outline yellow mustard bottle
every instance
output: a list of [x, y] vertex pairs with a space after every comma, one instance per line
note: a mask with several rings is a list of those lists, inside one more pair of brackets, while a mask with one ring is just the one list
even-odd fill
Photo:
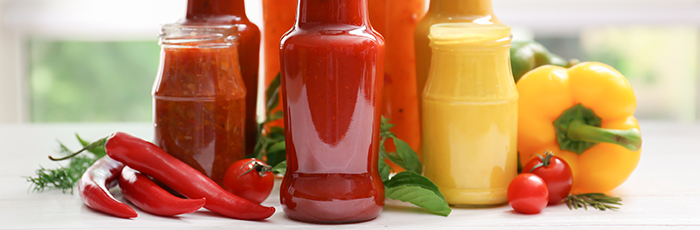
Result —
[[[495, 16], [492, 6], [492, 0], [431, 0], [427, 14], [424, 16], [416, 26], [415, 30], [416, 76], [416, 86], [418, 91], [419, 97], [424, 88], [428, 75], [431, 59], [431, 49], [429, 45], [430, 41], [428, 38], [431, 26], [435, 24], [442, 23], [472, 22], [482, 24], [501, 24], [500, 20]], [[420, 111], [422, 105], [419, 99], [418, 107]]]
[[507, 187], [517, 172], [517, 104], [518, 94], [511, 74], [509, 51], [511, 38], [510, 27], [505, 25], [487, 25], [471, 23], [445, 23], [433, 25], [429, 36], [433, 55], [428, 79], [422, 96], [423, 132], [423, 153], [424, 175], [436, 184], [450, 205], [479, 206], [489, 206], [505, 203], [507, 199]]

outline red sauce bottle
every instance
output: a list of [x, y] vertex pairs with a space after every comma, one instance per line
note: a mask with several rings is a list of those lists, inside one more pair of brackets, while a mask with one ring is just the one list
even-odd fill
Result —
[[379, 105], [382, 93], [384, 66], [384, 40], [370, 25], [367, 15], [367, 0], [300, 0], [295, 27], [282, 38], [280, 54], [287, 158], [288, 167], [280, 191], [281, 205], [289, 218], [305, 222], [334, 223], [354, 222], [372, 219], [379, 215], [384, 203], [384, 189], [377, 167], [377, 158], [379, 143], [380, 111]]
[[235, 26], [228, 25], [214, 26], [201, 26], [171, 24], [163, 26], [160, 37], [162, 50], [160, 69], [153, 87], [154, 109], [154, 143], [171, 155], [181, 160], [209, 177], [222, 186], [225, 172], [232, 163], [245, 156], [244, 137], [246, 90], [240, 72], [237, 45], [237, 30]]
[[244, 0], [188, 0], [187, 12], [186, 17], [180, 20], [180, 24], [202, 24], [200, 23], [215, 25], [234, 25], [238, 28], [239, 34], [239, 41], [238, 52], [240, 59], [241, 73], [247, 91], [246, 100], [246, 114], [245, 141], [246, 155], [252, 154], [257, 140], [257, 128], [256, 111], [258, 88], [259, 56], [260, 48], [260, 41], [261, 37], [259, 28], [248, 19], [245, 10]]

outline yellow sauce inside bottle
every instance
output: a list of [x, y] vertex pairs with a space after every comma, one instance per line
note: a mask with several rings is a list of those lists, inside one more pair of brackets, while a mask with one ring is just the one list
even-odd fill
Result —
[[439, 188], [450, 205], [485, 206], [501, 204], [507, 202], [507, 188], [510, 182], [517, 174], [517, 93], [510, 69], [509, 51], [510, 43], [510, 27], [502, 25], [480, 25], [472, 23], [447, 23], [433, 25], [430, 36], [433, 55], [429, 76], [423, 95], [423, 106], [424, 175], [433, 181]]

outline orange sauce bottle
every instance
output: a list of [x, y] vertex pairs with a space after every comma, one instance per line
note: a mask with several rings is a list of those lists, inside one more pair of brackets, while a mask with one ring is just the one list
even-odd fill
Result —
[[[415, 66], [416, 62], [413, 37], [416, 26], [425, 13], [425, 0], [368, 0], [371, 25], [384, 37], [386, 44], [386, 55], [384, 77], [384, 90], [381, 108], [382, 116], [390, 119], [390, 123], [397, 125], [392, 130], [398, 138], [405, 141], [420, 155], [420, 148], [421, 138], [419, 118], [418, 100], [421, 91], [416, 91], [416, 79]], [[390, 139], [386, 146], [388, 151], [395, 151]], [[396, 171], [404, 171], [392, 163], [387, 162]]]
[[[263, 36], [264, 58], [264, 66], [265, 90], [269, 86], [271, 82], [280, 72], [279, 54], [280, 38], [294, 26], [298, 0], [262, 0], [263, 10], [263, 24], [264, 31]], [[267, 124], [270, 126], [285, 126], [282, 119]], [[278, 105], [271, 113], [282, 110], [283, 103], [278, 103]], [[280, 96], [280, 102], [281, 102], [281, 94]]]

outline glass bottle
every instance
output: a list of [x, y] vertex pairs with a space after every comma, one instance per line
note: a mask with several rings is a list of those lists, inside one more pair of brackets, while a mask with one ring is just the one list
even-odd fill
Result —
[[[416, 85], [419, 95], [423, 90], [427, 79], [431, 61], [431, 49], [429, 45], [430, 41], [428, 38], [431, 26], [438, 23], [461, 22], [472, 22], [482, 24], [502, 24], [493, 12], [491, 0], [431, 0], [427, 14], [423, 18], [417, 25], [415, 35], [416, 69], [416, 77], [417, 81]], [[419, 110], [422, 104], [419, 100]]]
[[[285, 33], [292, 29], [295, 23], [298, 0], [262, 0], [263, 12], [263, 27], [264, 31], [263, 35], [264, 57], [265, 62], [264, 66], [265, 84], [266, 90], [272, 81], [280, 72], [279, 53], [280, 40]], [[283, 126], [284, 124], [283, 120], [279, 120], [268, 123], [269, 126]], [[283, 104], [281, 102], [271, 113], [278, 111], [282, 111]]]
[[377, 168], [380, 119], [379, 104], [381, 100], [384, 66], [384, 40], [371, 27], [368, 20], [366, 0], [300, 0], [296, 23], [293, 29], [282, 38], [280, 53], [287, 159], [287, 169], [280, 191], [280, 198], [283, 209], [289, 218], [301, 221], [323, 223], [339, 223], [363, 221], [377, 217], [381, 211], [384, 203], [384, 187]]
[[240, 72], [237, 45], [237, 28], [230, 25], [187, 25], [169, 24], [162, 27], [160, 41], [162, 49], [159, 71], [153, 87], [154, 111], [154, 143], [166, 152], [191, 166], [221, 185], [226, 171], [231, 164], [245, 156], [244, 141], [245, 107], [246, 90]]
[[[425, 13], [425, 0], [369, 0], [369, 14], [372, 25], [383, 37], [386, 42], [386, 58], [384, 76], [384, 89], [381, 106], [383, 116], [390, 119], [390, 123], [397, 125], [392, 130], [400, 139], [408, 143], [417, 153], [420, 158], [420, 129], [418, 104], [419, 94], [416, 90], [415, 55], [414, 39], [409, 39], [414, 36], [416, 25]], [[394, 151], [394, 143], [390, 140], [385, 143], [388, 151]], [[404, 171], [392, 163], [388, 162], [395, 171]]]
[[503, 25], [486, 25], [471, 23], [446, 23], [434, 25], [431, 29], [430, 38], [433, 53], [429, 77], [423, 95], [424, 175], [434, 182], [451, 205], [485, 206], [501, 204], [507, 201], [507, 189], [510, 182], [517, 174], [517, 103], [518, 95], [511, 72], [509, 50], [511, 37], [510, 27]]
[[185, 25], [192, 24], [223, 25], [234, 25], [238, 28], [239, 38], [239, 44], [238, 48], [241, 73], [247, 91], [246, 100], [246, 114], [245, 141], [246, 155], [252, 154], [257, 140], [257, 124], [256, 113], [258, 85], [259, 60], [260, 44], [260, 29], [248, 19], [245, 10], [244, 0], [188, 0], [187, 11], [186, 16], [178, 22]]

